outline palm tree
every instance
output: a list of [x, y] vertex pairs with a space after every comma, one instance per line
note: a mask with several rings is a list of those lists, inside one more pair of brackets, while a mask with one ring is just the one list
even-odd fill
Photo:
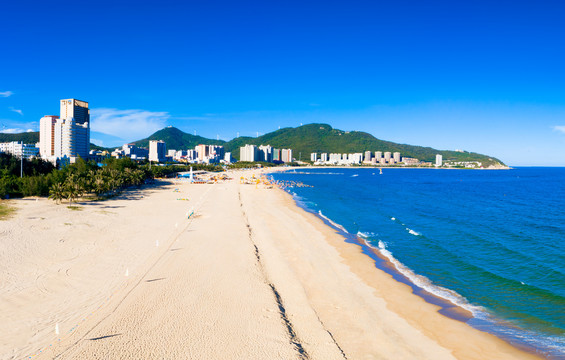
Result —
[[66, 178], [64, 186], [65, 192], [65, 196], [69, 201], [70, 206], [72, 206], [73, 199], [76, 199], [79, 195], [80, 197], [80, 186], [78, 182], [79, 181], [77, 177], [73, 174], [69, 176]]
[[106, 191], [107, 191], [107, 185], [103, 175], [100, 171], [95, 176], [93, 180], [93, 188], [95, 193], [99, 196]]
[[59, 182], [52, 185], [51, 189], [49, 191], [49, 198], [55, 200], [56, 204], [60, 204], [60, 203], [65, 196], [65, 188], [63, 184], [64, 183]]

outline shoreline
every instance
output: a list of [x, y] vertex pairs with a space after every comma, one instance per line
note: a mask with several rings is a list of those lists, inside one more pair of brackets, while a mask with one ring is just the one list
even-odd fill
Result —
[[[222, 183], [197, 185], [172, 182], [104, 202], [84, 204], [82, 211], [72, 211], [47, 200], [17, 199], [18, 212], [10, 222], [0, 223], [0, 231], [7, 234], [5, 252], [0, 253], [0, 264], [10, 271], [3, 284], [0, 312], [6, 319], [0, 326], [0, 359], [10, 359], [30, 355], [40, 358], [109, 358], [118, 354], [125, 358], [144, 358], [241, 359], [288, 358], [333, 359], [378, 357], [388, 359], [538, 359], [493, 336], [437, 313], [439, 307], [428, 303], [412, 293], [411, 288], [376, 267], [373, 259], [363, 253], [362, 244], [349, 243], [322, 219], [298, 206], [290, 194], [277, 188], [240, 184], [239, 176], [250, 172], [230, 172], [234, 180]], [[186, 217], [192, 207], [196, 215]], [[54, 330], [62, 332], [56, 340]]]
[[[436, 311], [440, 315], [456, 321], [482, 333], [490, 335], [514, 348], [518, 351], [531, 355], [537, 358], [546, 358], [539, 353], [539, 349], [512, 336], [505, 336], [492, 328], [497, 325], [495, 320], [491, 319], [493, 323], [477, 318], [473, 312], [463, 307], [444, 297], [437, 295], [418, 285], [406, 275], [402, 273], [392, 261], [383, 254], [378, 248], [373, 245], [368, 244], [366, 239], [357, 234], [350, 233], [332, 220], [310, 208], [298, 201], [293, 194], [289, 191], [276, 187], [292, 200], [296, 207], [320, 220], [326, 226], [334, 231], [342, 238], [344, 243], [353, 245], [359, 247], [359, 251], [366, 257], [372, 260], [375, 268], [391, 276], [396, 282], [410, 287], [412, 293], [429, 304], [438, 307]], [[277, 169], [277, 172], [284, 172], [289, 170], [285, 168]], [[466, 169], [444, 169], [447, 170], [468, 170]], [[482, 170], [501, 170], [499, 169], [479, 169]], [[317, 167], [306, 167], [308, 169]], [[477, 325], [472, 324], [473, 320]], [[416, 277], [421, 275], [414, 274]]]

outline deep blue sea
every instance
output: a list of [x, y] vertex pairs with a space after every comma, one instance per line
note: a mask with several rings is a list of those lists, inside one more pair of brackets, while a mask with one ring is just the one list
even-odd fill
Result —
[[[329, 169], [319, 168], [295, 170], [271, 175], [277, 180], [285, 181], [298, 203], [370, 246], [392, 262], [398, 271], [415, 285], [471, 311], [475, 317], [467, 321], [470, 325], [493, 333], [515, 344], [528, 347], [550, 358], [565, 358], [565, 168], [519, 168], [508, 170], [383, 169], [383, 175], [376, 168], [347, 168]], [[314, 187], [292, 186], [292, 182], [301, 182]]]

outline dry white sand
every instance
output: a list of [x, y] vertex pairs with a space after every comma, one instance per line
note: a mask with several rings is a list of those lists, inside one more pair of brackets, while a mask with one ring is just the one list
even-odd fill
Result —
[[[277, 189], [266, 189], [233, 181], [214, 185], [169, 185], [129, 192], [121, 198], [83, 205], [79, 212], [43, 199], [24, 199], [13, 202], [19, 210], [12, 219], [0, 222], [0, 358], [123, 359], [510, 359], [531, 357], [495, 337], [438, 314], [437, 308], [411, 293], [411, 289], [374, 267], [372, 260], [361, 253], [358, 246], [346, 243], [318, 218], [296, 207], [288, 195]], [[186, 219], [191, 208], [196, 208], [196, 216]]]

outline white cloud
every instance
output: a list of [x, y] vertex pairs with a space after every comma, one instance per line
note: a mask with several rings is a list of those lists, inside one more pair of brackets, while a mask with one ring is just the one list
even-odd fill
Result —
[[13, 93], [12, 91], [3, 91], [5, 92], [0, 92], [0, 97], [8, 97], [14, 94]]
[[10, 107], [10, 110], [19, 114], [23, 116], [23, 111], [19, 109], [16, 109], [12, 107]]
[[104, 147], [104, 141], [103, 141], [99, 139], [92, 138], [90, 139], [91, 143], [92, 143], [96, 145]]
[[555, 126], [552, 128], [556, 131], [560, 132], [565, 133], [565, 126]]
[[[26, 132], [26, 130], [21, 128], [9, 128], [5, 129], [2, 129], [0, 132], [3, 133], [12, 134], [17, 133], [21, 133]], [[30, 130], [28, 129], [27, 131], [29, 132]], [[33, 131], [32, 129], [31, 131]]]
[[112, 135], [125, 140], [130, 141], [138, 140], [144, 138], [165, 127], [167, 121], [170, 117], [169, 112], [153, 112], [139, 109], [123, 110], [108, 108], [99, 108], [95, 109], [91, 109], [91, 130], [105, 134]]

